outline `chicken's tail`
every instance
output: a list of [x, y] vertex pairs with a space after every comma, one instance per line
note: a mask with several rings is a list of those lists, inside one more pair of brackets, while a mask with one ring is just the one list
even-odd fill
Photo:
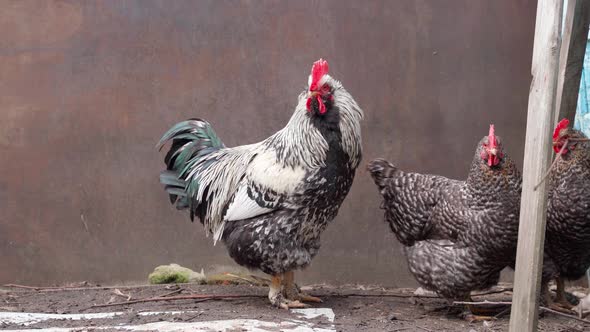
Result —
[[208, 122], [200, 119], [189, 119], [189, 120], [178, 123], [165, 133], [158, 143], [156, 147], [161, 150], [165, 143], [172, 140], [172, 144], [164, 160], [168, 168], [160, 173], [160, 181], [164, 186], [169, 195], [171, 204], [176, 204], [176, 208], [180, 210], [188, 208], [190, 203], [187, 194], [185, 176], [190, 167], [198, 160], [210, 153], [225, 147]]
[[394, 177], [396, 173], [401, 172], [398, 168], [386, 160], [381, 158], [373, 160], [368, 164], [367, 168], [377, 186], [381, 189], [386, 186], [387, 179]]

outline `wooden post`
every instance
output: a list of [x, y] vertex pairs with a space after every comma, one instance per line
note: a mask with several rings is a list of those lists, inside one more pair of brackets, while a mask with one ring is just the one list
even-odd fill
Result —
[[535, 191], [534, 187], [541, 181], [551, 163], [551, 138], [554, 119], [560, 44], [560, 34], [563, 0], [538, 0], [532, 64], [532, 80], [529, 96], [523, 171], [523, 180], [520, 217], [515, 276], [510, 323], [510, 332], [537, 331], [538, 299], [542, 266], [546, 216], [547, 182], [543, 182]]
[[554, 123], [556, 124], [560, 119], [565, 118], [569, 119], [572, 124], [574, 123], [578, 97], [581, 76], [587, 41], [590, 21], [590, 0], [568, 0], [565, 14], [559, 63], [558, 84], [556, 98], [556, 104], [557, 110]]

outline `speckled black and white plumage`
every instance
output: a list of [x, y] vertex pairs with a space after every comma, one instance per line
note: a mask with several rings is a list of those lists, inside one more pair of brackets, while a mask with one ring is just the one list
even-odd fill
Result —
[[[175, 126], [163, 138], [161, 144], [170, 139], [175, 141], [167, 161], [168, 169], [162, 173], [161, 179], [179, 209], [187, 208], [200, 219], [208, 233], [225, 244], [231, 257], [240, 265], [273, 275], [277, 275], [307, 266], [320, 249], [320, 234], [335, 217], [352, 184], [355, 172], [361, 160], [361, 143], [360, 122], [364, 113], [339, 81], [324, 74], [320, 82], [328, 93], [321, 96], [326, 112], [322, 113], [319, 107], [320, 100], [315, 97], [308, 107], [306, 103], [311, 92], [305, 91], [299, 95], [297, 106], [287, 126], [262, 142], [231, 148], [224, 147], [204, 120], [193, 120], [193, 124]], [[188, 157], [181, 154], [182, 149], [189, 151]], [[174, 158], [183, 158], [181, 162]]]
[[[590, 266], [590, 142], [569, 142], [567, 151], [558, 159], [550, 172], [547, 211], [547, 223], [546, 230], [543, 281], [548, 282], [551, 278], [560, 277], [565, 279], [574, 280], [581, 278]], [[587, 139], [583, 133], [575, 129], [567, 128], [561, 135], [571, 139]]]
[[489, 137], [484, 137], [478, 144], [467, 181], [452, 180], [441, 176], [404, 172], [381, 158], [370, 163], [369, 169], [384, 199], [382, 206], [385, 210], [385, 219], [403, 246], [410, 270], [422, 286], [436, 292], [447, 299], [465, 299], [472, 290], [485, 289], [497, 283], [500, 271], [514, 260], [518, 229], [518, 216], [521, 187], [521, 175], [512, 160], [505, 153], [498, 164], [490, 167], [481, 156]]
[[334, 219], [352, 184], [355, 171], [355, 165], [341, 147], [341, 134], [337, 128], [328, 129], [323, 123], [317, 123], [329, 146], [326, 156], [325, 165], [312, 172], [307, 172], [298, 193], [283, 196], [281, 208], [260, 216], [244, 220], [234, 220], [226, 222], [222, 239], [228, 248], [230, 255], [238, 264], [251, 268], [255, 268], [272, 275], [282, 273], [307, 266], [320, 248], [320, 235], [330, 221]]

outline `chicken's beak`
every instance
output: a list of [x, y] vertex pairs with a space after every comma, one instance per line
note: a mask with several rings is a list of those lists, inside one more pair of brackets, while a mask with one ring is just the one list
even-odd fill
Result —
[[308, 98], [311, 98], [319, 94], [319, 92], [317, 91], [309, 91], [308, 94]]
[[568, 136], [569, 132], [569, 128], [566, 128], [562, 129], [559, 133], [559, 138], [562, 139]]
[[488, 166], [491, 167], [495, 165], [497, 160], [498, 160], [498, 149], [496, 148], [492, 148], [487, 151], [489, 152], [488, 159]]
[[498, 149], [495, 147], [488, 149], [488, 166], [490, 167], [494, 165], [495, 165], [497, 158], [498, 153]]

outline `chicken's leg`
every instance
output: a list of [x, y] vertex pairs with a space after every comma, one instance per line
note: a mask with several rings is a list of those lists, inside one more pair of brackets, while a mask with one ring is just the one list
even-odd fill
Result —
[[[466, 306], [467, 311], [465, 315], [464, 314], [464, 319], [471, 322], [476, 321], [487, 321], [495, 319], [494, 315], [500, 312], [498, 307], [481, 308], [468, 303]], [[470, 296], [468, 296], [466, 302], [473, 302]]]
[[[559, 303], [554, 302], [551, 296], [551, 293], [549, 289], [549, 284], [547, 281], [542, 287], [541, 291], [544, 302], [545, 305], [549, 308], [563, 313], [572, 314], [572, 311], [569, 309], [564, 307]], [[556, 281], [557, 285], [557, 298], [559, 297], [560, 287], [563, 287], [564, 287], [562, 280], [560, 283], [561, 278], [557, 277]], [[563, 295], [565, 299], [565, 294], [563, 294]]]
[[555, 305], [561, 306], [563, 308], [567, 310], [571, 310], [574, 306], [567, 300], [565, 292], [565, 282], [563, 278], [561, 277], [557, 277], [556, 280], [556, 294]]
[[283, 285], [283, 294], [287, 299], [292, 300], [304, 302], [314, 302], [319, 303], [324, 302], [320, 298], [309, 295], [301, 292], [299, 288], [294, 281], [294, 271], [289, 271], [284, 274]]
[[303, 308], [307, 306], [297, 300], [294, 301], [290, 300], [286, 300], [283, 295], [282, 288], [282, 283], [283, 275], [276, 275], [272, 277], [269, 293], [268, 297], [270, 301], [274, 306], [285, 309], [294, 308]]

